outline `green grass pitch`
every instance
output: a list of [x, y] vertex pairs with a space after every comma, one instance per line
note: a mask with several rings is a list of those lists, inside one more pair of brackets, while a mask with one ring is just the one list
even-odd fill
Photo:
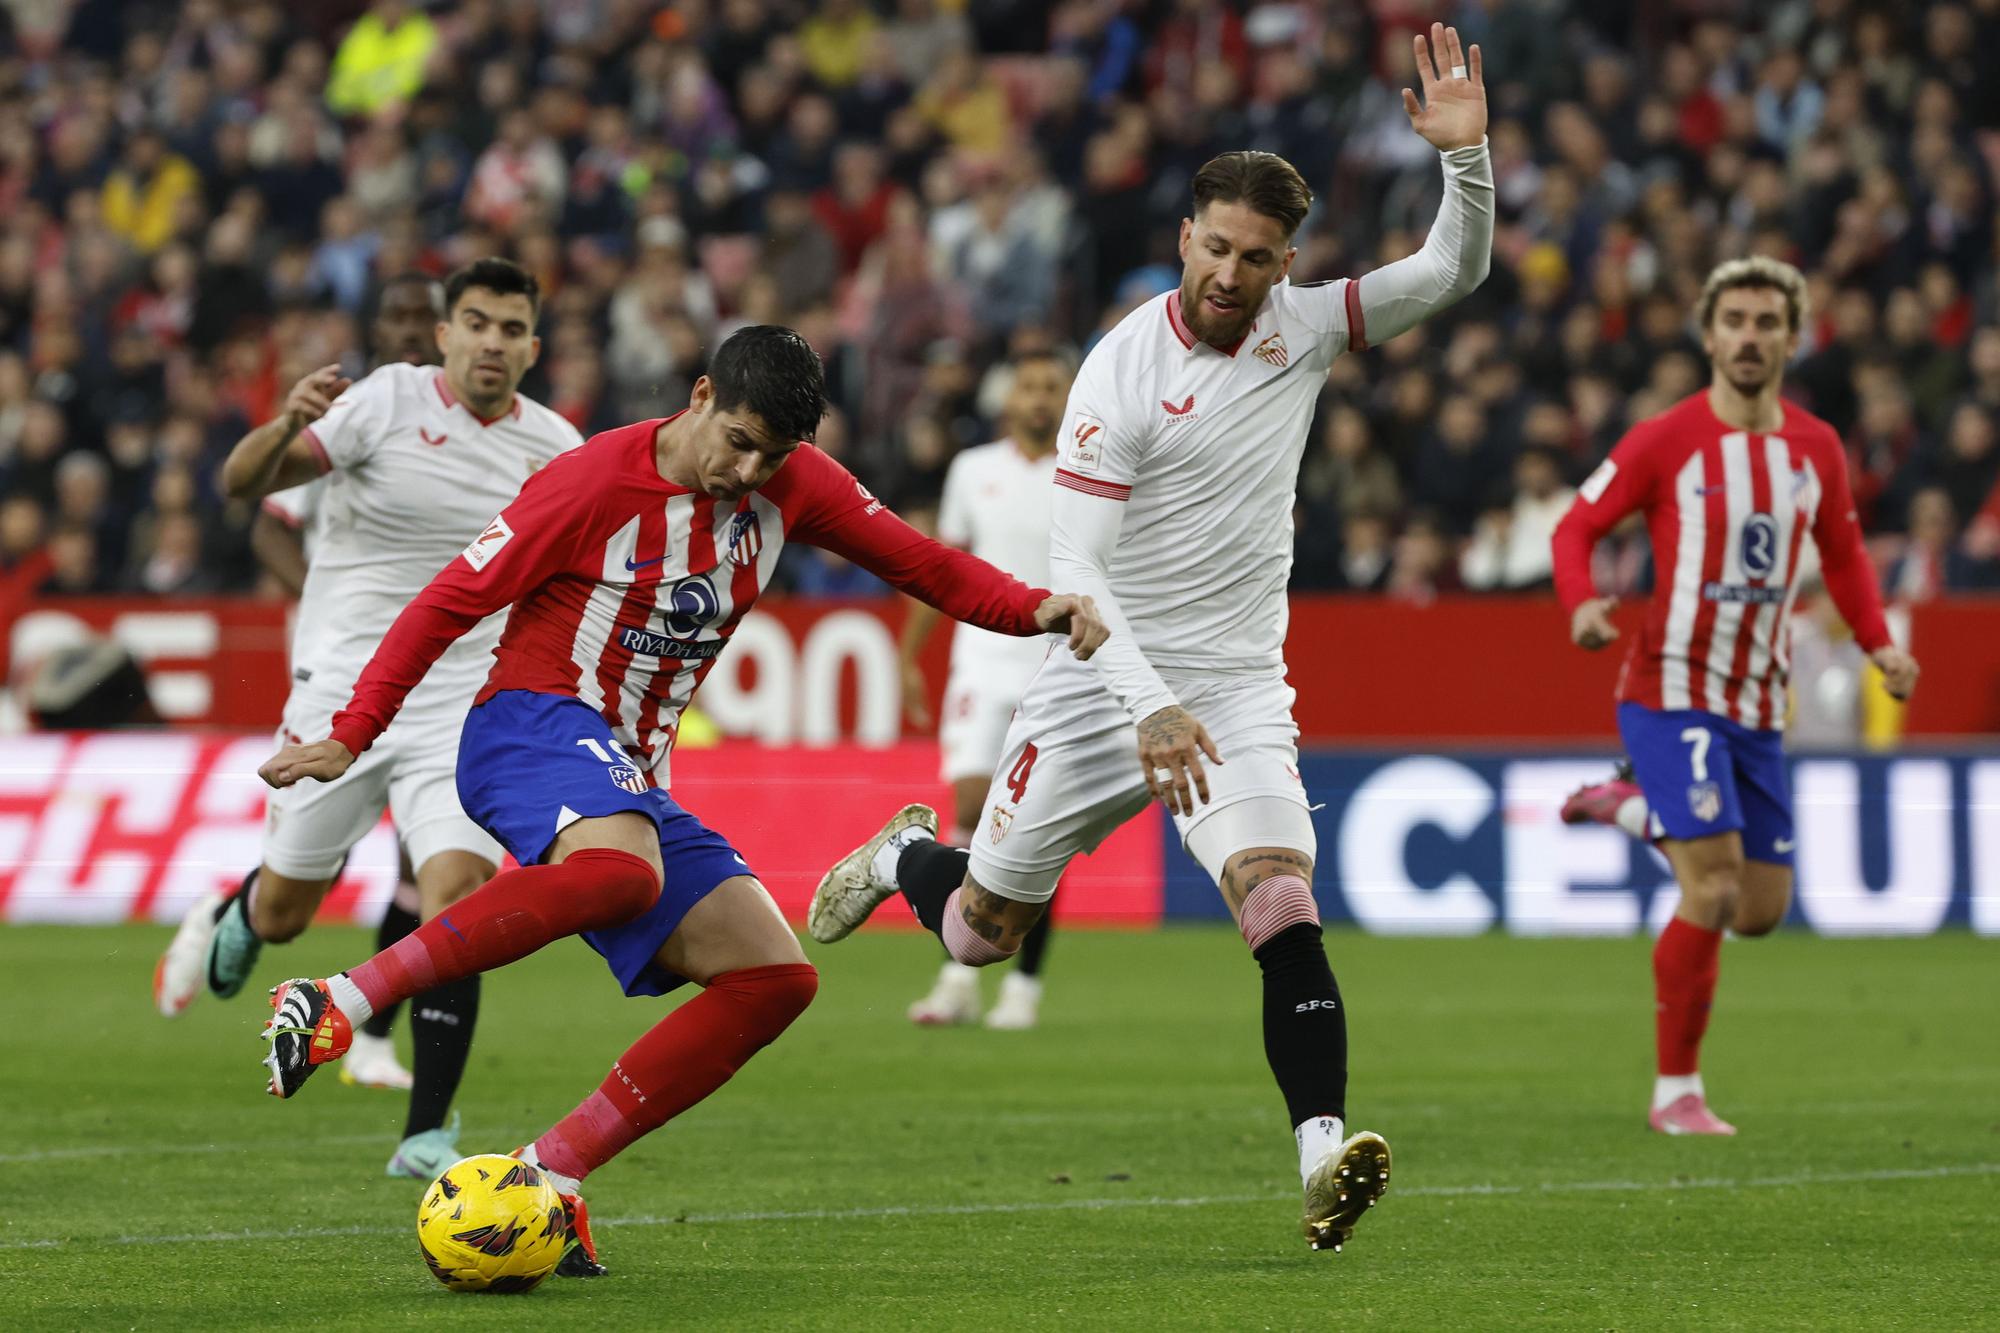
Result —
[[[412, 1241], [419, 1186], [380, 1175], [401, 1123], [401, 1098], [318, 1078], [290, 1105], [261, 1094], [261, 994], [197, 1005], [171, 1024], [150, 1012], [147, 981], [166, 929], [0, 928], [0, 1324], [12, 1329], [233, 1328], [703, 1328], [1957, 1328], [2000, 1324], [2000, 971], [1994, 943], [1955, 933], [1918, 941], [1824, 941], [1797, 935], [1728, 944], [1706, 1072], [1716, 1108], [1744, 1131], [1735, 1141], [1669, 1140], [1644, 1133], [1651, 1011], [1646, 941], [1396, 940], [1329, 934], [1353, 1027], [1352, 1122], [1385, 1132], [1397, 1153], [1393, 1188], [1343, 1255], [1309, 1253], [1297, 1232], [1298, 1192], [1288, 1125], [1262, 1059], [1255, 968], [1226, 927], [1064, 935], [1054, 942], [1044, 1027], [1035, 1033], [915, 1030], [901, 1016], [938, 956], [922, 938], [872, 933], [815, 953], [822, 994], [799, 1025], [711, 1100], [602, 1171], [588, 1189], [610, 1278], [548, 1284], [528, 1297], [454, 1296], [431, 1282]], [[509, 1150], [572, 1106], [663, 1005], [623, 999], [583, 945], [567, 941], [488, 979], [479, 1045], [462, 1096], [466, 1151]], [[363, 931], [326, 929], [266, 956], [259, 983], [352, 961], [367, 951]]]

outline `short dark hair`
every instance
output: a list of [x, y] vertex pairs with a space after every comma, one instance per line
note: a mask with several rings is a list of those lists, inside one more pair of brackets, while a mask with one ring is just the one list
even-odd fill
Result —
[[1054, 344], [1038, 346], [1032, 346], [1013, 352], [1008, 359], [1010, 367], [1017, 370], [1025, 365], [1041, 362], [1050, 362], [1055, 364], [1065, 376], [1075, 376], [1076, 364], [1072, 355], [1061, 346]]
[[445, 317], [450, 319], [466, 289], [479, 287], [501, 294], [519, 294], [526, 297], [534, 314], [539, 312], [540, 292], [538, 280], [531, 272], [509, 259], [495, 256], [478, 259], [451, 273], [445, 281]]
[[371, 313], [377, 310], [390, 292], [405, 287], [422, 288], [433, 310], [440, 311], [441, 283], [433, 276], [418, 270], [408, 269], [394, 275], [384, 281], [376, 294]]
[[1281, 223], [1288, 238], [1295, 233], [1311, 207], [1314, 195], [1298, 171], [1285, 159], [1269, 152], [1241, 150], [1217, 155], [1202, 166], [1193, 177], [1194, 214], [1199, 215], [1210, 203], [1240, 203]]
[[716, 407], [724, 411], [743, 409], [759, 417], [779, 439], [812, 441], [826, 409], [824, 374], [819, 356], [797, 331], [778, 325], [750, 325], [739, 330], [723, 342], [709, 361], [707, 374], [714, 391]]

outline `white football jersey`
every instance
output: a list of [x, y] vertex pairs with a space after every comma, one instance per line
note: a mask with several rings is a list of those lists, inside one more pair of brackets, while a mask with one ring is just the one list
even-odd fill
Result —
[[1071, 393], [1059, 438], [1057, 486], [1126, 503], [1107, 581], [1146, 660], [1161, 671], [1240, 672], [1280, 667], [1288, 617], [1286, 590], [1292, 561], [1294, 491], [1312, 415], [1332, 360], [1350, 346], [1355, 282], [1341, 279], [1321, 284], [1274, 286], [1243, 341], [1231, 352], [1202, 343], [1183, 325], [1177, 289], [1147, 302], [1118, 323], [1087, 356]]
[[1440, 154], [1445, 189], [1437, 218], [1420, 250], [1358, 279], [1273, 287], [1240, 342], [1221, 350], [1197, 339], [1182, 320], [1178, 290], [1149, 301], [1122, 320], [1088, 355], [1073, 387], [1061, 433], [1051, 523], [1051, 571], [1062, 590], [1096, 595], [1112, 635], [1092, 660], [1093, 672], [1136, 722], [1177, 699], [1165, 676], [1276, 673], [1282, 671], [1296, 478], [1317, 398], [1334, 357], [1399, 335], [1479, 286], [1490, 266], [1494, 190], [1490, 158], [1484, 142]]
[[[395, 363], [382, 366], [349, 387], [303, 435], [328, 472], [307, 496], [308, 569], [292, 651], [296, 684], [343, 702], [389, 627], [408, 603], [512, 501], [533, 469], [582, 442], [577, 430], [555, 412], [517, 393], [510, 413], [487, 423], [456, 398], [439, 367]], [[492, 615], [451, 646], [410, 697], [407, 707], [465, 710], [487, 675], [505, 619], [505, 611]]]
[[261, 501], [263, 508], [277, 515], [300, 534], [306, 560], [310, 562], [318, 537], [319, 521], [322, 511], [321, 502], [327, 482], [324, 477], [270, 494]]
[[[1054, 453], [1031, 459], [1010, 439], [967, 448], [954, 459], [946, 475], [937, 531], [941, 541], [964, 549], [1032, 586], [1049, 586], [1050, 488], [1057, 467]], [[954, 681], [975, 679], [988, 670], [1017, 682], [1033, 672], [1047, 652], [1045, 639], [1004, 636], [961, 623], [955, 629], [951, 652], [951, 674]]]

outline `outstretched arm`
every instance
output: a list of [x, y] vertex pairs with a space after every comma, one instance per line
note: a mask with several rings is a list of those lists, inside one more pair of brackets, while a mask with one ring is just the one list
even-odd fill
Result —
[[1105, 629], [1089, 599], [1030, 587], [985, 561], [923, 535], [887, 509], [838, 464], [816, 452], [790, 465], [815, 470], [808, 485], [816, 489], [818, 500], [802, 515], [796, 538], [825, 548], [872, 572], [900, 590], [958, 621], [1021, 638], [1049, 632], [1064, 633], [1080, 657], [1088, 658], [1104, 640]]
[[[1358, 350], [1391, 339], [1469, 294], [1484, 281], [1490, 268], [1493, 234], [1495, 189], [1490, 155], [1485, 142], [1487, 111], [1480, 49], [1474, 44], [1467, 59], [1456, 30], [1433, 23], [1429, 42], [1422, 34], [1413, 38], [1423, 101], [1407, 88], [1402, 95], [1414, 129], [1440, 151], [1444, 174], [1444, 196], [1436, 219], [1420, 251], [1344, 285], [1350, 348]], [[1443, 70], [1433, 66], [1434, 49], [1442, 58]]]
[[486, 616], [503, 608], [565, 567], [579, 534], [589, 531], [588, 510], [565, 499], [575, 495], [565, 487], [575, 469], [561, 465], [573, 456], [565, 454], [530, 478], [522, 493], [421, 591], [396, 619], [357, 680], [352, 699], [333, 719], [327, 739], [288, 747], [259, 769], [260, 776], [273, 787], [286, 787], [308, 776], [325, 782], [337, 777], [385, 731], [407, 696], [449, 646]]

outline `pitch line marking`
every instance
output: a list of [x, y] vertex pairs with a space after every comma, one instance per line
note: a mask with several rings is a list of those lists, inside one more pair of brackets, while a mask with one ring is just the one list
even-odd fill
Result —
[[[593, 1219], [596, 1226], [635, 1227], [786, 1221], [834, 1221], [888, 1218], [1045, 1213], [1143, 1208], [1193, 1208], [1281, 1202], [1295, 1197], [1289, 1194], [1260, 1193], [1187, 1197], [1099, 1198], [1002, 1203], [890, 1205], [844, 1209], [746, 1211], [649, 1215]], [[1806, 1173], [1746, 1178], [1711, 1177], [1664, 1181], [1605, 1180], [1542, 1183], [1538, 1185], [1473, 1184], [1411, 1187], [1394, 1191], [1391, 1197], [1447, 1198], [1615, 1192], [1670, 1192], [1712, 1189], [1749, 1190], [2000, 1175], [2000, 1161], [1930, 1167], [1830, 1173]], [[0, 1240], [0, 1251], [62, 1248], [69, 1246], [129, 1246], [218, 1243], [403, 1235], [405, 1229], [355, 1225], [277, 1230], [246, 1230], [65, 1239]]]

